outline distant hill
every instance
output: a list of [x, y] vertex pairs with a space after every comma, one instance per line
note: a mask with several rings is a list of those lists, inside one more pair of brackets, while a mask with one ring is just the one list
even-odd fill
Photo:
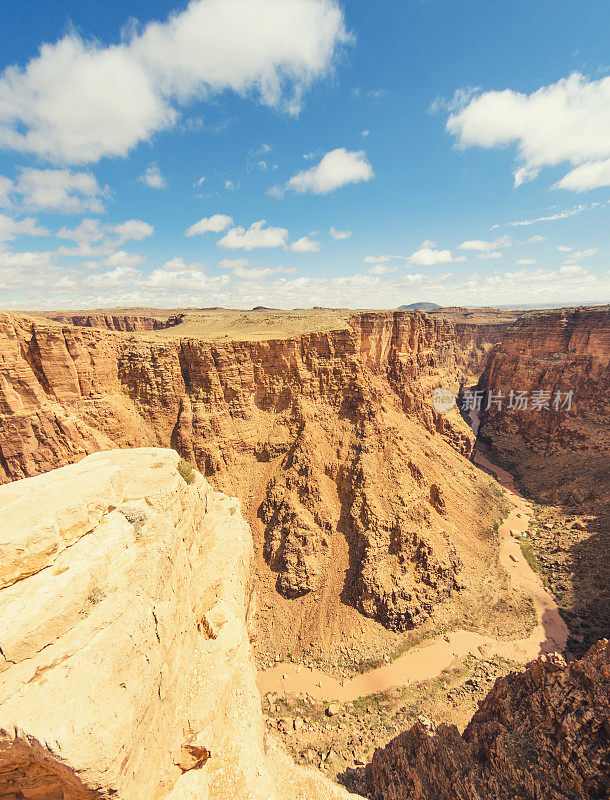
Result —
[[408, 305], [404, 305], [398, 306], [399, 310], [414, 310], [431, 311], [436, 310], [441, 308], [441, 306], [437, 304], [430, 302], [417, 302]]

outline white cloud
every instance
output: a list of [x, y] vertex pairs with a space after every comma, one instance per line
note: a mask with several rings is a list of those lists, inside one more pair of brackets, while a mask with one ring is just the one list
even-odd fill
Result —
[[498, 259], [503, 257], [502, 253], [498, 251], [489, 251], [485, 252], [478, 253], [478, 259]]
[[510, 247], [512, 244], [512, 239], [508, 236], [502, 236], [492, 241], [480, 240], [467, 240], [458, 245], [458, 249], [469, 251], [482, 252], [486, 252], [502, 248]]
[[571, 264], [562, 266], [559, 270], [559, 275], [578, 275], [584, 273], [585, 271], [583, 267], [579, 265], [575, 264]]
[[230, 229], [224, 237], [217, 242], [218, 246], [228, 249], [243, 249], [250, 250], [260, 248], [273, 248], [285, 246], [288, 235], [288, 230], [283, 228], [275, 227], [265, 227], [265, 221], [261, 220], [251, 224], [247, 230], [241, 226]]
[[385, 264], [379, 263], [367, 270], [367, 274], [381, 276], [389, 274], [396, 272], [398, 268], [396, 266], [392, 266]]
[[539, 243], [546, 240], [547, 237], [546, 237], [539, 235], [535, 235], [530, 237], [529, 237], [526, 242], [527, 243]]
[[534, 259], [526, 258], [522, 258], [524, 259], [520, 259], [515, 262], [519, 265], [532, 265], [538, 262]]
[[510, 90], [485, 92], [471, 99], [466, 106], [450, 116], [446, 128], [457, 137], [461, 146], [501, 147], [513, 143], [517, 144], [517, 157], [519, 164], [514, 176], [516, 186], [534, 178], [543, 167], [567, 163], [575, 167], [554, 186], [560, 188], [582, 191], [610, 184], [610, 76], [592, 82], [577, 72], [553, 84], [543, 87], [528, 95]]
[[363, 259], [364, 263], [370, 263], [374, 264], [381, 263], [385, 263], [392, 260], [393, 256], [389, 255], [381, 255], [379, 256], [367, 256]]
[[94, 175], [88, 172], [73, 172], [67, 169], [45, 169], [25, 168], [21, 171], [14, 189], [15, 194], [20, 194], [22, 205], [29, 210], [70, 214], [87, 213], [100, 213], [104, 211], [102, 199], [108, 194], [108, 190], [100, 187]]
[[364, 129], [361, 133], [361, 136], [365, 138], [369, 136], [370, 132], [368, 129]]
[[249, 268], [241, 267], [235, 267], [233, 271], [234, 277], [242, 280], [257, 281], [269, 277], [274, 274], [275, 271], [270, 268], [256, 267]]
[[524, 167], [520, 167], [515, 170], [513, 174], [514, 182], [514, 187], [517, 188], [525, 183], [533, 181], [540, 174], [540, 169], [526, 166]]
[[346, 240], [352, 237], [352, 231], [348, 230], [338, 230], [331, 226], [329, 233], [336, 240]]
[[10, 196], [13, 189], [13, 182], [9, 179], [5, 177], [0, 175], [0, 207], [6, 206], [10, 204]]
[[570, 252], [567, 257], [568, 263], [578, 262], [584, 259], [589, 258], [598, 254], [599, 252], [599, 248], [590, 248], [583, 250]]
[[98, 219], [84, 218], [73, 230], [63, 226], [56, 234], [57, 238], [70, 240], [79, 243], [90, 244], [100, 240], [105, 236], [105, 228]]
[[610, 158], [605, 160], [586, 163], [576, 167], [565, 175], [560, 181], [555, 184], [555, 187], [574, 191], [581, 192], [610, 185]]
[[185, 233], [187, 237], [204, 234], [208, 232], [220, 233], [233, 224], [233, 217], [223, 214], [215, 214], [210, 217], [201, 219], [186, 229]]
[[67, 163], [90, 163], [106, 156], [125, 156], [136, 144], [177, 123], [179, 106], [228, 90], [244, 95], [255, 91], [262, 103], [298, 114], [303, 93], [314, 80], [329, 74], [339, 47], [352, 39], [345, 31], [343, 13], [334, 0], [194, 0], [180, 13], [173, 14], [166, 22], [152, 22], [117, 45], [104, 46], [96, 41], [85, 41], [73, 31], [55, 44], [44, 44], [25, 67], [9, 66], [0, 78], [0, 146]]
[[290, 246], [290, 250], [293, 252], [298, 253], [319, 252], [320, 248], [320, 243], [305, 236], [293, 242]]
[[[451, 251], [444, 249], [435, 249], [429, 246], [423, 246], [410, 256], [409, 263], [415, 266], [431, 266], [450, 262], [453, 261]], [[424, 241], [423, 245], [432, 244]]]
[[196, 188], [201, 186], [205, 183], [206, 179], [206, 176], [202, 176], [194, 182], [193, 187]]
[[220, 259], [219, 266], [223, 269], [233, 269], [248, 266], [250, 262], [247, 258], [239, 258], [235, 259]]
[[[584, 212], [588, 211], [592, 209], [607, 205], [608, 201], [604, 203], [596, 202], [585, 204], [580, 204], [572, 208], [539, 217], [505, 223], [505, 227], [523, 227], [532, 225], [541, 222], [557, 221], [577, 216]], [[491, 230], [497, 229], [504, 226], [498, 224], [491, 226]]]
[[138, 181], [151, 188], [156, 189], [163, 189], [167, 188], [167, 182], [160, 169], [156, 163], [153, 163], [148, 166], [143, 174], [138, 177]]
[[345, 148], [338, 148], [325, 154], [318, 164], [291, 177], [283, 187], [272, 187], [269, 191], [272, 195], [280, 197], [288, 190], [300, 193], [326, 194], [350, 183], [366, 182], [374, 178], [374, 173], [364, 151], [349, 151]]
[[142, 256], [137, 254], [128, 253], [123, 250], [119, 250], [105, 259], [103, 263], [107, 266], [121, 268], [129, 268], [137, 266], [145, 262], [146, 259]]
[[557, 249], [561, 252], [568, 252], [572, 251], [573, 248], [569, 246], [561, 245], [563, 246], [558, 246]]
[[154, 227], [142, 220], [132, 219], [115, 226], [113, 230], [119, 237], [123, 241], [140, 241], [153, 235], [154, 231]]
[[45, 228], [39, 226], [36, 219], [29, 217], [20, 220], [16, 220], [6, 215], [0, 214], [0, 243], [9, 241], [20, 235], [31, 236], [46, 236], [50, 232]]
[[234, 191], [240, 188], [240, 184], [239, 183], [235, 183], [230, 179], [226, 179], [224, 183], [224, 186], [227, 191]]

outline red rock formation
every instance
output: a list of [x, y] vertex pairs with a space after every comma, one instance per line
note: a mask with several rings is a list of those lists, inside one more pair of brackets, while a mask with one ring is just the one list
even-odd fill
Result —
[[168, 328], [179, 324], [182, 314], [171, 315], [163, 318], [134, 314], [122, 314], [84, 313], [60, 313], [48, 314], [49, 318], [59, 323], [84, 327], [91, 327], [109, 330], [130, 332], [160, 330]]
[[[522, 486], [535, 497], [546, 502], [567, 502], [578, 507], [589, 502], [599, 505], [610, 501], [610, 478], [608, 471], [610, 452], [610, 392], [610, 307], [590, 309], [565, 309], [525, 316], [510, 327], [501, 343], [493, 352], [479, 384], [483, 390], [506, 395], [502, 409], [495, 404], [483, 413], [480, 438], [494, 456], [515, 472]], [[511, 409], [506, 406], [510, 390], [524, 392], [530, 397], [527, 409]], [[546, 393], [542, 408], [536, 409], [532, 400], [540, 392]], [[571, 407], [563, 407], [568, 392], [573, 392]], [[554, 406], [557, 392], [561, 392], [559, 408]]]
[[170, 445], [193, 462], [220, 487], [246, 497], [251, 493], [260, 496], [258, 515], [263, 524], [264, 556], [278, 576], [277, 588], [290, 598], [310, 592], [336, 564], [335, 540], [340, 536], [349, 544], [343, 556], [348, 574], [344, 600], [396, 629], [416, 624], [430, 615], [435, 604], [467, 585], [476, 586], [491, 544], [483, 542], [487, 518], [479, 518], [478, 508], [495, 506], [489, 488], [467, 461], [473, 436], [455, 411], [441, 416], [431, 407], [430, 396], [436, 386], [457, 387], [458, 380], [452, 324], [414, 312], [355, 314], [350, 328], [266, 342], [208, 342], [198, 339], [158, 339], [153, 336], [131, 336], [2, 316], [2, 383], [0, 387], [0, 473], [5, 481], [38, 473], [74, 461], [95, 450], [116, 446]]
[[581, 660], [568, 664], [558, 655], [542, 656], [524, 671], [498, 679], [461, 736], [455, 726], [441, 725], [431, 737], [419, 723], [377, 751], [366, 771], [369, 797], [380, 800], [517, 800], [540, 798], [546, 800], [601, 800], [610, 796], [610, 642], [602, 640]]

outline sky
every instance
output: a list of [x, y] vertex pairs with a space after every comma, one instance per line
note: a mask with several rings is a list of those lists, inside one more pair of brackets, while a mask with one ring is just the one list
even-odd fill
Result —
[[362, 0], [122, 0], [33, 0], [13, 4], [0, 34], [0, 308], [32, 311], [123, 306], [250, 308], [254, 306], [388, 308], [419, 301], [475, 306], [598, 304], [610, 301], [610, 6], [606, 0]]

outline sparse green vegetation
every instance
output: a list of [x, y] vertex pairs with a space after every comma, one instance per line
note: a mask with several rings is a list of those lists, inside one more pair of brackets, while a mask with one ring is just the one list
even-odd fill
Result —
[[95, 585], [91, 590], [88, 596], [88, 600], [91, 605], [95, 605], [101, 602], [104, 598], [106, 594], [104, 590], [98, 585]]
[[180, 458], [178, 465], [178, 471], [181, 476], [184, 480], [189, 485], [193, 483], [195, 479], [195, 473], [193, 465], [189, 462], [183, 458]]
[[529, 541], [525, 538], [521, 536], [519, 539], [519, 543], [524, 557], [531, 569], [535, 572], [540, 572], [541, 568], [540, 564], [535, 554]]

